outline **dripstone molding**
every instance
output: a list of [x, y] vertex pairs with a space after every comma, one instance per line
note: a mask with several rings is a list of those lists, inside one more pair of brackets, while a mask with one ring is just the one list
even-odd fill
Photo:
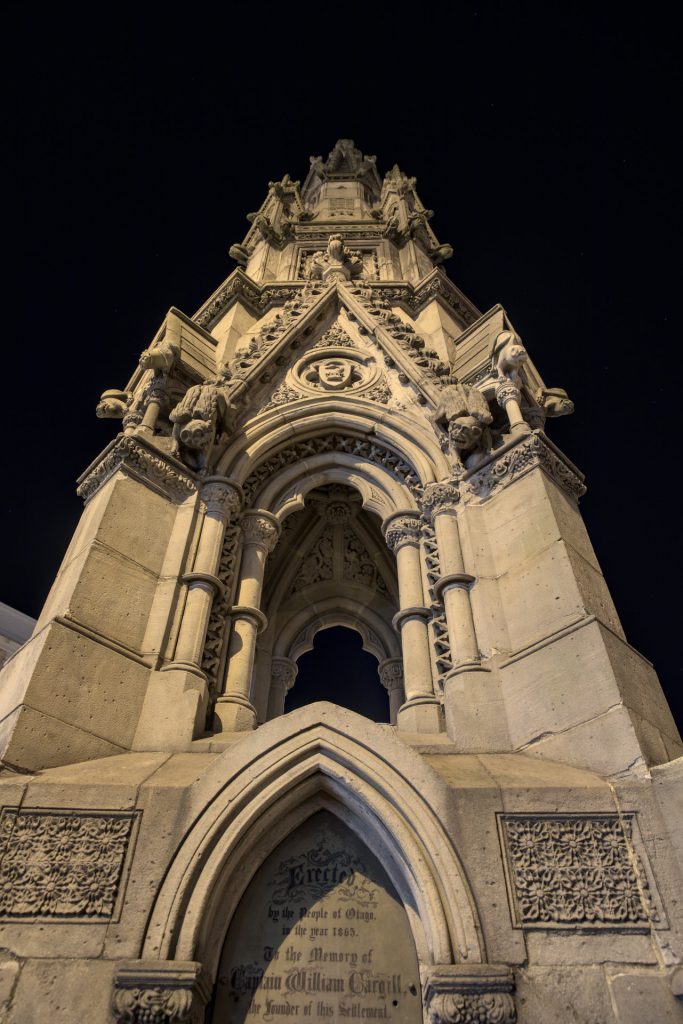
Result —
[[[128, 382], [104, 389], [95, 414], [120, 421], [120, 431], [78, 481], [84, 512], [38, 621], [7, 642], [0, 682], [0, 1023], [8, 1024], [277, 1024], [376, 1020], [404, 1024], [608, 1024], [683, 1020], [683, 747], [652, 665], [628, 644], [580, 514], [585, 478], [552, 440], [552, 418], [573, 413], [571, 396], [535, 368], [547, 339], [522, 337], [500, 304], [481, 314], [443, 270], [453, 248], [438, 239], [413, 179], [396, 166], [381, 175], [376, 160], [342, 138], [326, 158], [313, 157], [305, 180], [276, 179], [229, 255], [236, 264], [193, 317], [173, 307], [140, 352]], [[318, 634], [334, 626], [354, 631], [376, 668], [375, 695], [387, 712], [382, 723], [350, 710], [347, 685], [289, 712]], [[351, 645], [338, 655], [346, 680], [354, 675]]]

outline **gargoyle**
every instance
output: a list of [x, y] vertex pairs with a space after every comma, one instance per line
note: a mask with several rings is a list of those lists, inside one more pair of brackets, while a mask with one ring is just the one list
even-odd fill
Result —
[[177, 340], [170, 338], [168, 331], [163, 338], [156, 344], [144, 350], [140, 356], [139, 363], [142, 369], [152, 369], [166, 373], [171, 369], [179, 353], [179, 345]]
[[504, 330], [496, 337], [492, 351], [492, 368], [500, 379], [506, 378], [520, 384], [520, 369], [523, 363], [528, 360], [528, 354], [518, 335], [513, 330]]
[[447, 431], [450, 449], [459, 463], [470, 466], [483, 457], [483, 450], [490, 446], [490, 436], [487, 428], [493, 419], [485, 397], [478, 389], [461, 383], [455, 378], [451, 377], [441, 390], [440, 400], [432, 418], [434, 423]]
[[220, 375], [206, 380], [201, 384], [191, 386], [181, 400], [170, 413], [169, 418], [174, 425], [173, 434], [180, 456], [190, 467], [200, 472], [206, 471], [210, 454], [220, 425], [228, 433], [233, 427], [231, 415], [233, 410], [228, 383], [232, 376], [231, 371], [226, 368]]
[[558, 417], [571, 414], [574, 410], [574, 404], [564, 389], [560, 388], [541, 388], [536, 391], [534, 397], [539, 406], [542, 408], [546, 416], [551, 417]]

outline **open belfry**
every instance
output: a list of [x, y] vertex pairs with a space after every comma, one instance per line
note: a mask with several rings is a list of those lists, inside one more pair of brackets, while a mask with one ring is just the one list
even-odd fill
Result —
[[[78, 481], [85, 510], [31, 639], [8, 660], [0, 675], [0, 1021], [15, 1024], [279, 1024], [352, 1021], [452, 1024], [666, 1022], [683, 1020], [683, 746], [652, 666], [627, 643], [581, 518], [582, 474], [546, 435], [546, 420], [573, 412], [570, 396], [535, 368], [551, 338], [521, 338], [501, 305], [481, 315], [441, 268], [453, 250], [438, 241], [412, 179], [395, 166], [385, 175], [348, 140], [339, 140], [326, 160], [312, 157], [306, 181], [273, 181], [243, 240], [229, 250], [237, 266], [193, 317], [171, 307], [124, 388], [105, 390], [96, 411], [120, 430]], [[349, 709], [345, 688], [288, 712], [301, 662], [322, 630], [355, 631], [377, 664], [375, 685], [388, 710], [383, 724]]]

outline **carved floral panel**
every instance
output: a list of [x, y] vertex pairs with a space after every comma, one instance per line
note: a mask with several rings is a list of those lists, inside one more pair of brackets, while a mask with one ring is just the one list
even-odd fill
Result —
[[633, 815], [587, 815], [499, 815], [499, 823], [502, 843], [505, 854], [510, 902], [515, 925], [519, 927], [570, 927], [647, 928], [650, 922], [659, 920], [646, 872], [631, 843], [634, 824]]
[[117, 812], [27, 809], [5, 807], [0, 814], [0, 918], [84, 921], [109, 920], [114, 916], [137, 816], [136, 812]]

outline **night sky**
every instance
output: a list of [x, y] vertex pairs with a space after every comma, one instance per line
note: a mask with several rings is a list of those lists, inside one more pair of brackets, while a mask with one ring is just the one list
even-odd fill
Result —
[[576, 403], [576, 415], [549, 424], [549, 435], [586, 474], [589, 489], [581, 508], [630, 642], [655, 663], [670, 701], [683, 713], [679, 644], [680, 516], [677, 503], [681, 344], [677, 305], [679, 235], [678, 34], [655, 7], [640, 18], [622, 7], [507, 3], [430, 5], [428, 15], [400, 15], [394, 6], [277, 7], [271, 23], [262, 5], [252, 19], [233, 4], [220, 23], [198, 12], [148, 25], [117, 10], [91, 26], [63, 8], [6, 16], [3, 75], [4, 329], [2, 535], [5, 539], [0, 599], [36, 617], [80, 515], [74, 480], [114, 435], [118, 424], [94, 418], [98, 396], [104, 388], [122, 387], [171, 304], [191, 315], [233, 268], [227, 248], [244, 237], [247, 213], [259, 207], [271, 178], [305, 178], [310, 154], [326, 156], [338, 137], [350, 137], [386, 171], [396, 162], [414, 176], [440, 242], [451, 242], [456, 254], [445, 266], [450, 276], [483, 311], [501, 301], [549, 386], [564, 386]]

